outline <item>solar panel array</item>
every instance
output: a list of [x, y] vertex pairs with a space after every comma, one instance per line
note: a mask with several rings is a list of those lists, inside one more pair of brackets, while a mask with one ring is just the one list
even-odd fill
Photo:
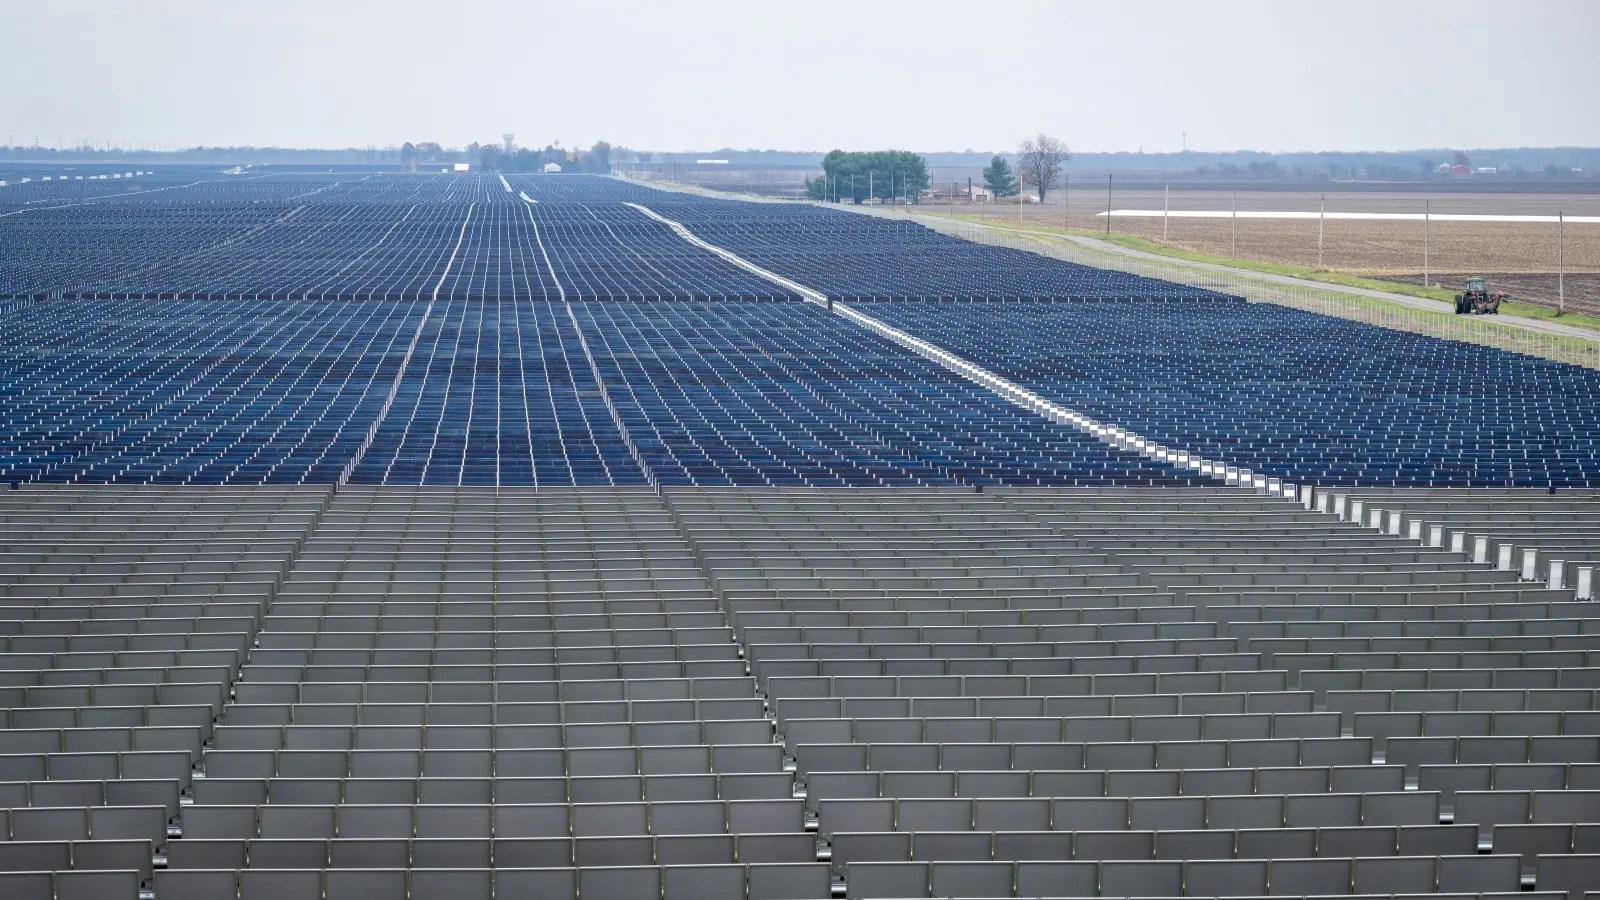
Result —
[[1600, 372], [1464, 343], [1445, 341], [1271, 305], [1233, 301], [1185, 303], [1140, 300], [1111, 303], [933, 304], [878, 302], [863, 309], [1077, 410], [1110, 420], [1153, 439], [1298, 483], [1499, 486], [1578, 486], [1599, 484]]
[[669, 218], [683, 222], [703, 238], [840, 300], [901, 299], [937, 300], [1194, 298], [1219, 299], [1224, 296], [1209, 290], [1071, 263], [1005, 248], [972, 244], [949, 238], [911, 222], [876, 219], [807, 206], [758, 204], [753, 215], [746, 207], [658, 201], [651, 207]]
[[[0, 888], [7, 898], [244, 898], [398, 897], [821, 900], [828, 898], [1431, 896], [1582, 900], [1600, 872], [1600, 649], [1592, 603], [1463, 558], [1238, 489], [747, 489], [215, 488], [40, 485], [0, 492], [6, 602], [0, 606]], [[1595, 519], [1600, 494], [1503, 493], [1486, 501]], [[1477, 493], [1432, 493], [1430, 515], [1471, 512]]]
[[197, 484], [334, 482], [358, 449], [401, 367], [409, 339], [425, 312], [421, 301], [123, 300], [55, 301], [31, 304], [6, 316], [4, 454], [0, 461], [0, 480], [108, 483], [160, 481]]
[[[642, 204], [712, 244], [834, 299], [871, 299], [866, 310], [1078, 410], [1180, 447], [1297, 481], [1327, 484], [1595, 484], [1600, 462], [1588, 437], [1595, 423], [1595, 372], [1253, 303], [1197, 289], [954, 240], [915, 225], [800, 205], [733, 203], [596, 178], [245, 174], [187, 171], [148, 174], [122, 192], [73, 196], [77, 181], [49, 200], [0, 197], [0, 307], [8, 311], [3, 386], [28, 400], [7, 409], [4, 480], [196, 483], [597, 484], [1162, 483], [1186, 479], [1048, 426], [893, 345], [799, 300], [795, 291], [690, 243], [631, 204]], [[881, 372], [849, 371], [868, 357]], [[635, 430], [650, 452], [626, 447]]]
[[725, 301], [706, 304], [654, 306], [626, 303], [588, 303], [573, 308], [618, 414], [650, 470], [664, 484], [802, 485], [831, 486], [1123, 483], [1130, 484], [1185, 484], [1190, 477], [1130, 453], [1117, 452], [1073, 428], [1044, 421], [983, 388], [809, 303], [747, 304]]
[[[1600, 616], [1544, 565], [1599, 563], [1595, 372], [1256, 304], [1188, 287], [959, 242], [909, 224], [800, 205], [732, 203], [598, 178], [187, 172], [0, 189], [0, 549], [0, 898], [7, 900], [434, 900], [782, 900], [947, 898], [1416, 897], [1595, 900], [1600, 880]], [[1098, 441], [838, 313], [848, 307], [953, 353], [1068, 408], [1171, 445], [1367, 504], [1356, 522], [1233, 487]], [[1498, 563], [1533, 548], [1539, 572]]]
[[504, 485], [648, 484], [646, 476], [629, 452], [609, 412], [570, 321], [560, 305], [541, 300], [440, 300], [420, 334], [409, 368], [398, 381], [392, 405], [374, 433], [374, 440], [353, 471], [353, 481], [367, 484]]

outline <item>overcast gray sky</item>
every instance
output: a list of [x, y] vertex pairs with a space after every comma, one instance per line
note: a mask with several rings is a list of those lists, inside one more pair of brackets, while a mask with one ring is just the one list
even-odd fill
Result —
[[1024, 135], [1044, 130], [1083, 150], [1176, 150], [1186, 130], [1191, 149], [1311, 150], [1600, 144], [1600, 3], [1595, 0], [1101, 0], [912, 0], [805, 3], [756, 0], [564, 0], [552, 3], [473, 0], [0, 0], [0, 140], [70, 145], [84, 139], [163, 148], [193, 145], [359, 146], [430, 140], [456, 146], [514, 131], [522, 144], [586, 145], [597, 139], [642, 149], [905, 147], [919, 150], [1010, 149]]

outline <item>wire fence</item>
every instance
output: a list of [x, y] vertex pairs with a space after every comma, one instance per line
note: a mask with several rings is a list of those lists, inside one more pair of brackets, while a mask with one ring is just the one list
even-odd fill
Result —
[[[1416, 308], [1354, 294], [1262, 280], [1215, 269], [1190, 265], [1176, 259], [1170, 262], [1089, 247], [1073, 241], [983, 227], [937, 217], [910, 215], [913, 220], [935, 231], [977, 243], [1024, 251], [1079, 264], [1129, 273], [1236, 295], [1253, 302], [1265, 302], [1392, 329], [1480, 345], [1600, 370], [1600, 335], [1591, 339], [1538, 331], [1486, 317], [1457, 315]], [[873, 210], [873, 214], [901, 218], [905, 216]]]

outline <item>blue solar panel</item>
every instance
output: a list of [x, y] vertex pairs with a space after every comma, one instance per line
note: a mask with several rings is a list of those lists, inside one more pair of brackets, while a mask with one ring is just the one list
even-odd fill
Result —
[[425, 176], [176, 170], [125, 181], [50, 182], [0, 190], [0, 389], [10, 401], [0, 422], [0, 480], [25, 481], [535, 485], [596, 484], [1181, 484], [1188, 477], [1053, 424], [697, 245], [628, 203], [638, 203], [766, 269], [860, 308], [1087, 414], [1205, 456], [1298, 481], [1328, 484], [1598, 484], [1596, 372], [1242, 301], [1209, 291], [955, 240], [913, 224], [807, 205], [726, 201], [589, 176]]
[[[399, 298], [439, 292], [442, 297], [539, 297], [553, 299], [789, 299], [794, 295], [705, 251], [689, 246], [663, 225], [616, 201], [530, 203], [522, 195], [545, 192], [547, 179], [520, 177], [503, 183], [497, 178], [413, 178], [393, 176], [211, 176], [167, 176], [159, 189], [0, 208], [6, 227], [0, 270], [0, 296], [207, 298]], [[603, 195], [609, 181], [581, 178]]]
[[796, 294], [686, 243], [666, 226], [625, 205], [590, 202], [584, 203], [543, 203], [525, 207], [550, 258], [554, 276], [565, 299], [628, 300], [798, 299]]
[[563, 306], [542, 300], [463, 299], [440, 303], [424, 328], [392, 406], [351, 479], [357, 483], [412, 485], [643, 485], [649, 482], [631, 455], [607, 409]]
[[574, 310], [628, 432], [659, 479], [666, 484], [854, 486], [988, 484], [1180, 484], [1189, 479], [1139, 456], [1114, 451], [1078, 430], [1045, 421], [993, 393], [810, 303], [728, 303], [655, 305], [614, 303], [575, 304]]
[[7, 399], [0, 423], [5, 450], [0, 459], [0, 481], [155, 483], [290, 483], [335, 481], [377, 416], [425, 305], [419, 302], [355, 302], [78, 300], [33, 304], [6, 316], [0, 358], [0, 391]]
[[805, 204], [733, 202], [680, 193], [671, 193], [613, 180], [565, 179], [548, 194], [553, 199], [580, 199], [590, 203], [641, 203], [670, 220], [682, 223], [702, 239], [837, 299], [925, 298], [930, 299], [1073, 298], [1103, 300], [1117, 298], [1221, 298], [1226, 295], [1194, 287], [1054, 260], [1020, 251], [972, 244], [941, 235], [913, 222], [871, 217]]
[[1232, 302], [1183, 303], [1144, 301], [1128, 303], [870, 303], [861, 307], [876, 318], [924, 337], [1085, 414], [1104, 418], [1158, 441], [1270, 475], [1316, 484], [1567, 486], [1600, 484], [1600, 448], [1593, 439], [1600, 425], [1600, 372], [1488, 348], [1386, 329], [1267, 304]]

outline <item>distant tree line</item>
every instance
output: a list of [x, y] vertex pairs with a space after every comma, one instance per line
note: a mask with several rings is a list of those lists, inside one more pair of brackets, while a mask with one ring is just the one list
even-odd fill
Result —
[[[1312, 181], [1357, 179], [1408, 181], [1451, 178], [1437, 167], [1459, 156], [1470, 157], [1473, 168], [1494, 168], [1497, 180], [1540, 179], [1575, 181], [1600, 179], [1600, 147], [1524, 147], [1456, 150], [1440, 148], [1397, 151], [1335, 151], [1272, 153], [1248, 150], [1221, 151], [1073, 153], [1072, 173], [1102, 177], [1110, 171], [1135, 180]], [[199, 146], [167, 151], [85, 144], [76, 147], [0, 146], [0, 161], [99, 162], [210, 165], [405, 165], [403, 145], [321, 148], [237, 146]], [[611, 146], [606, 163], [611, 167], [641, 164], [667, 165], [692, 163], [700, 159], [727, 160], [731, 166], [816, 167], [827, 157], [820, 152], [721, 148], [708, 151], [682, 152], [647, 151]], [[561, 164], [565, 170], [594, 171], [593, 150], [572, 152], [553, 144], [541, 150], [515, 151], [504, 165], [542, 168], [546, 161]], [[913, 154], [927, 167], [981, 169], [993, 161], [994, 151], [960, 150]], [[426, 141], [413, 144], [416, 164], [485, 163], [473, 146], [457, 149]], [[1011, 153], [1007, 164], [1021, 170], [1019, 155]], [[502, 141], [473, 145], [494, 146], [505, 156]], [[831, 175], [821, 179], [832, 198]], [[498, 168], [503, 162], [495, 157], [489, 162]], [[812, 192], [820, 199], [822, 188]]]
[[394, 165], [400, 162], [400, 145], [382, 147], [372, 146], [344, 148], [308, 148], [237, 146], [199, 146], [167, 151], [133, 148], [84, 146], [69, 148], [34, 146], [0, 146], [0, 160], [51, 162], [141, 162], [184, 165], [246, 164], [257, 165], [277, 164], [296, 165], [339, 164], [348, 165]]
[[[605, 174], [612, 170], [613, 145], [604, 141], [598, 141], [587, 150], [563, 148], [557, 143], [548, 144], [542, 149], [518, 147], [507, 140], [502, 142], [471, 143], [461, 154], [474, 170], [507, 174], [541, 172], [550, 164], [560, 166], [562, 172], [583, 172]], [[408, 143], [402, 147], [402, 162], [406, 162], [409, 151], [412, 162], [418, 165], [427, 164], [423, 149], [427, 144], [412, 145]]]
[[867, 201], [916, 203], [929, 188], [929, 173], [926, 158], [912, 151], [890, 150], [863, 152], [849, 152], [836, 149], [825, 155], [822, 160], [823, 176], [816, 178], [807, 178], [805, 182], [806, 195], [811, 199], [859, 204]]
[[238, 146], [200, 146], [169, 151], [90, 146], [63, 148], [36, 146], [0, 146], [0, 160], [47, 162], [141, 162], [162, 164], [227, 165], [340, 165], [403, 166], [410, 168], [440, 167], [462, 162], [492, 171], [517, 172], [539, 171], [548, 161], [561, 165], [564, 171], [608, 172], [620, 158], [630, 161], [648, 160], [651, 155], [617, 147], [600, 140], [586, 150], [561, 148], [558, 142], [539, 149], [512, 147], [508, 154], [503, 142], [476, 143], [464, 148], [450, 148], [432, 140], [380, 147], [338, 148], [333, 149]]
[[[1074, 181], [1116, 173], [1116, 179], [1217, 181], [1324, 181], [1332, 179], [1412, 180], [1447, 177], [1436, 172], [1437, 164], [1450, 161], [1456, 151], [1447, 148], [1395, 151], [1330, 151], [1274, 153], [1254, 150], [1162, 152], [1072, 152], [1070, 164], [1062, 169], [1063, 177], [1070, 169]], [[1475, 167], [1494, 167], [1500, 179], [1536, 178], [1569, 181], [1600, 179], [1600, 147], [1546, 147], [1530, 148], [1466, 149]], [[725, 149], [632, 155], [629, 160], [660, 165], [691, 164], [700, 159], [726, 160], [731, 167], [766, 167], [817, 168], [825, 155], [819, 152], [762, 151]], [[955, 168], [981, 170], [993, 160], [994, 149], [921, 152], [930, 169]], [[1001, 151], [1015, 171], [1019, 163], [1017, 151]]]

